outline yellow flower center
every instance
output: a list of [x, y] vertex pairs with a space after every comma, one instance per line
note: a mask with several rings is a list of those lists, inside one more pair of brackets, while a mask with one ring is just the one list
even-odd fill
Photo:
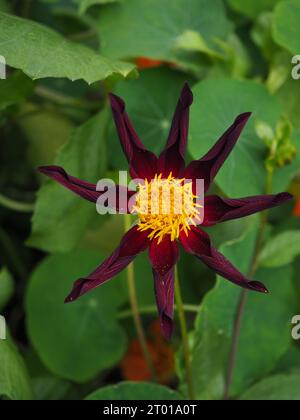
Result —
[[139, 220], [138, 225], [138, 230], [143, 231], [150, 230], [149, 239], [157, 238], [159, 244], [166, 235], [170, 236], [171, 241], [175, 241], [183, 230], [187, 236], [190, 229], [190, 225], [196, 225], [201, 221], [199, 209], [201, 206], [197, 201], [197, 196], [193, 194], [192, 186], [192, 182], [185, 182], [185, 179], [175, 179], [170, 172], [169, 178], [162, 178], [162, 175], [156, 175], [154, 179], [150, 182], [146, 180], [143, 184], [138, 184], [138, 192], [136, 196], [136, 204], [133, 209], [138, 215]]

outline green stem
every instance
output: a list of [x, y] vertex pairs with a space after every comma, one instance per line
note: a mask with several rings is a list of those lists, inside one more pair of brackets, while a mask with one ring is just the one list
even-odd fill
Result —
[[178, 268], [176, 265], [175, 270], [175, 295], [180, 325], [182, 340], [183, 353], [185, 365], [187, 386], [188, 386], [188, 392], [190, 400], [194, 400], [195, 399], [192, 376], [191, 355], [189, 345], [187, 328], [185, 315], [183, 302], [181, 292], [178, 272]]
[[[236, 312], [233, 329], [231, 346], [228, 363], [223, 400], [229, 400], [230, 396], [230, 388], [232, 383], [236, 362], [243, 319], [249, 293], [249, 290], [243, 289], [241, 293]], [[257, 268], [259, 255], [263, 244], [268, 218], [268, 212], [267, 210], [261, 213], [259, 228], [253, 254], [248, 273], [248, 277], [252, 277], [254, 275]], [[267, 174], [266, 187], [266, 194], [272, 194], [273, 171], [269, 170]]]
[[[139, 313], [144, 315], [151, 314], [155, 314], [157, 311], [157, 307], [153, 305], [148, 305], [150, 306], [144, 306], [139, 308]], [[189, 304], [185, 304], [183, 307], [185, 312], [198, 313], [199, 309], [199, 306]], [[124, 319], [129, 317], [132, 316], [132, 311], [130, 310], [119, 311], [117, 318], [118, 316], [118, 319]], [[178, 310], [178, 306], [176, 305], [175, 304], [174, 309], [176, 311]]]
[[[152, 380], [156, 381], [156, 373], [150, 353], [148, 347], [139, 309], [136, 289], [135, 282], [134, 266], [132, 262], [127, 268], [126, 272], [127, 274], [127, 279], [129, 295], [131, 310], [134, 322], [137, 335], [141, 348], [143, 352], [146, 363], [150, 373], [151, 373]], [[126, 231], [130, 230], [131, 224], [131, 216], [127, 213], [124, 217], [124, 226]]]
[[23, 6], [22, 15], [24, 18], [28, 18], [30, 14], [32, 4], [32, 0], [24, 0]]
[[96, 29], [92, 28], [89, 29], [75, 34], [69, 35], [68, 39], [76, 42], [89, 40], [97, 37], [98, 34], [97, 33]]
[[40, 85], [35, 87], [34, 93], [44, 99], [46, 99], [56, 103], [62, 105], [79, 108], [84, 109], [89, 109], [91, 110], [99, 108], [99, 104], [90, 103], [89, 101], [85, 101], [60, 93], [45, 86]]
[[0, 195], [0, 205], [1, 205], [11, 210], [17, 211], [20, 212], [29, 212], [29, 213], [33, 212], [34, 208], [34, 204], [28, 203], [19, 202], [11, 199], [1, 194]]

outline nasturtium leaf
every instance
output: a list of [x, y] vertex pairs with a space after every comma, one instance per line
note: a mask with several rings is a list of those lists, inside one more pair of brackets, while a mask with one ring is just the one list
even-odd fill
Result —
[[291, 231], [285, 231], [271, 238], [267, 243], [260, 254], [259, 261], [260, 266], [265, 267], [279, 267], [291, 263], [294, 259], [294, 258], [300, 254], [300, 231], [293, 230]]
[[259, 1], [251, 0], [227, 0], [227, 1], [232, 8], [233, 9], [242, 14], [254, 19], [261, 13], [268, 10], [272, 10], [275, 6], [280, 0], [257, 0]]
[[[264, 295], [253, 292], [249, 294], [244, 314], [234, 375], [231, 390], [231, 396], [235, 397], [245, 390], [256, 380], [271, 372], [280, 358], [290, 345], [290, 321], [295, 311], [294, 306], [293, 288], [291, 282], [292, 272], [291, 267], [285, 267], [274, 270], [260, 269], [253, 278], [263, 281], [270, 290], [270, 295]], [[215, 287], [206, 297], [201, 307], [196, 324], [195, 339], [195, 344], [193, 352], [193, 363], [194, 381], [197, 397], [207, 399], [217, 399], [222, 398], [235, 315], [241, 292], [239, 288], [224, 279], [219, 278]], [[244, 273], [248, 271], [254, 246], [256, 230], [250, 232], [241, 240], [221, 247], [221, 251]]]
[[281, 103], [284, 110], [289, 119], [296, 129], [300, 131], [300, 121], [299, 117], [300, 101], [300, 80], [294, 80], [291, 78], [285, 82], [277, 92], [276, 95]]
[[287, 0], [279, 3], [275, 9], [273, 21], [273, 36], [276, 43], [290, 51], [291, 53], [296, 55], [299, 54], [300, 48], [300, 28], [299, 24], [300, 14], [300, 2], [297, 0]]
[[91, 6], [97, 5], [101, 5], [109, 3], [113, 3], [121, 0], [75, 0], [75, 2], [79, 4], [79, 12], [80, 14], [84, 14]]
[[[52, 180], [45, 180], [45, 184], [40, 189], [33, 218], [32, 233], [28, 241], [28, 245], [52, 252], [65, 252], [71, 250], [78, 242], [84, 233], [93, 214], [96, 213], [96, 206], [82, 199]], [[64, 167], [67, 172], [81, 179], [91, 182], [96, 182], [104, 176], [106, 168], [106, 150], [105, 139], [107, 126], [108, 114], [106, 109], [75, 130], [69, 142], [62, 147], [54, 164]]]
[[41, 360], [48, 369], [60, 377], [78, 382], [85, 382], [93, 378], [101, 372], [117, 364], [122, 357], [126, 349], [126, 337], [123, 330], [116, 321], [116, 311], [124, 303], [125, 295], [120, 292], [120, 283], [123, 279], [122, 275], [70, 304], [64, 304], [64, 299], [70, 291], [73, 283], [76, 279], [85, 276], [105, 259], [97, 252], [75, 251], [70, 254], [56, 255], [46, 258], [32, 274], [27, 294], [26, 303], [27, 325], [30, 338]]
[[32, 383], [33, 391], [34, 395], [34, 399], [38, 401], [53, 400], [62, 400], [66, 399], [67, 394], [70, 390], [72, 386], [71, 382], [53, 376], [47, 375], [49, 376], [40, 376], [33, 378]]
[[300, 368], [299, 364], [300, 358], [300, 349], [298, 345], [297, 341], [293, 341], [286, 352], [284, 354], [279, 361], [274, 371], [274, 374], [291, 373], [299, 373], [300, 375]]
[[15, 68], [21, 69], [23, 72], [33, 79], [49, 77], [65, 77], [73, 81], [78, 79], [82, 79], [89, 83], [105, 79], [111, 76], [126, 77], [130, 75], [134, 70], [134, 66], [131, 64], [108, 59], [97, 52], [83, 45], [66, 40], [63, 36], [49, 28], [35, 22], [11, 15], [0, 12], [0, 54], [5, 57], [7, 64]]
[[[186, 77], [176, 71], [165, 68], [143, 70], [140, 75], [140, 79], [132, 80], [125, 83], [119, 83], [114, 93], [120, 95], [126, 101], [126, 108], [131, 120], [144, 144], [153, 152], [159, 154], [166, 142], [177, 100]], [[127, 167], [125, 159], [122, 153], [115, 153], [117, 148], [121, 151], [115, 127], [111, 119], [111, 121], [108, 138], [112, 140], [109, 146], [110, 160], [117, 169], [124, 169]]]
[[253, 401], [258, 400], [281, 401], [287, 400], [288, 401], [296, 400], [300, 400], [300, 374], [284, 374], [280, 375], [276, 375], [268, 377], [255, 385], [244, 393], [239, 399], [242, 400], [251, 400]]
[[154, 384], [142, 382], [121, 382], [119, 384], [98, 389], [86, 398], [86, 400], [181, 400], [182, 396], [178, 393], [165, 386]]
[[[216, 45], [216, 38], [223, 39], [231, 32], [231, 26], [226, 16], [223, 2], [219, 0], [209, 1], [211, 0], [143, 0], [127, 0], [117, 4], [107, 5], [101, 12], [99, 19], [99, 33], [102, 45], [102, 53], [110, 57], [119, 58], [126, 58], [147, 57], [172, 62], [184, 67], [190, 67], [189, 61], [194, 59], [187, 54], [182, 55], [177, 51], [178, 41], [187, 33], [199, 34], [206, 48], [214, 49]], [[111, 22], [114, 22], [114, 31], [111, 30]]]
[[0, 111], [1, 111], [11, 105], [18, 104], [24, 101], [31, 93], [33, 89], [33, 82], [26, 76], [21, 72], [16, 72], [11, 75], [7, 75], [7, 78], [3, 80], [0, 80], [0, 93], [1, 91], [0, 100]]
[[0, 340], [0, 399], [13, 400], [30, 400], [32, 397], [32, 392], [29, 377], [23, 359], [9, 337], [7, 340]]
[[2, 310], [9, 301], [14, 291], [14, 281], [12, 276], [9, 271], [5, 268], [2, 268], [0, 272], [0, 310]]
[[252, 112], [253, 114], [235, 147], [221, 169], [216, 178], [216, 182], [228, 196], [239, 197], [258, 194], [262, 194], [265, 190], [265, 172], [264, 161], [267, 151], [263, 141], [258, 138], [255, 129], [255, 121], [262, 120], [272, 127], [276, 125], [282, 111], [277, 100], [269, 94], [264, 86], [252, 81], [243, 81], [222, 79], [220, 80], [205, 80], [193, 86], [194, 103], [191, 109], [190, 124], [189, 150], [193, 158], [197, 159], [206, 153], [240, 113], [247, 112]]

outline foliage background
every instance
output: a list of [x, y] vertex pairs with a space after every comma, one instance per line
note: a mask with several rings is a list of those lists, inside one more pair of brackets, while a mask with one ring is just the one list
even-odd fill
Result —
[[[145, 256], [139, 257], [135, 265], [138, 298], [152, 356], [162, 385], [152, 383], [139, 346], [131, 318], [125, 273], [71, 305], [64, 306], [63, 301], [73, 281], [93, 268], [115, 248], [124, 230], [122, 216], [98, 217], [93, 206], [37, 174], [36, 166], [57, 163], [79, 178], [95, 181], [102, 177], [115, 177], [118, 170], [126, 168], [107, 104], [107, 92], [112, 91], [125, 98], [130, 115], [144, 143], [155, 152], [159, 152], [167, 136], [171, 118], [182, 83], [188, 79], [193, 87], [195, 99], [191, 115], [188, 159], [201, 157], [240, 112], [253, 111], [253, 116], [234, 151], [218, 175], [215, 190], [232, 197], [265, 193], [266, 164], [276, 166], [273, 182], [273, 193], [288, 190], [300, 198], [300, 132], [300, 81], [292, 80], [292, 56], [300, 54], [300, 0], [58, 0], [10, 1], [0, 0], [0, 54], [6, 58], [9, 67], [7, 80], [0, 80], [0, 263], [0, 309], [8, 323], [9, 339], [0, 343], [0, 396], [4, 399], [172, 399], [187, 398], [178, 324], [171, 344], [164, 343], [157, 327], [151, 271]], [[245, 311], [236, 366], [230, 393], [232, 399], [300, 399], [300, 343], [291, 340], [291, 318], [300, 311], [299, 269], [300, 265], [300, 211], [293, 211], [296, 202], [270, 212], [266, 242], [259, 259], [259, 267], [254, 277], [266, 283], [272, 293], [268, 297], [250, 294]], [[179, 267], [188, 320], [193, 358], [193, 381], [197, 399], [222, 399], [233, 323], [240, 290], [222, 279], [215, 279], [214, 275], [190, 256], [182, 255]], [[211, 229], [215, 244], [245, 273], [248, 269], [260, 220], [255, 216]], [[280, 145], [275, 156], [268, 160], [270, 140]]]

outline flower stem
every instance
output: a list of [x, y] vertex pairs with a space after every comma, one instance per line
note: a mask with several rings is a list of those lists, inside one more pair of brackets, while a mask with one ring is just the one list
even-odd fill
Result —
[[[133, 318], [138, 339], [142, 350], [144, 355], [145, 360], [153, 381], [156, 381], [157, 377], [156, 373], [151, 356], [149, 351], [143, 326], [138, 304], [135, 282], [134, 266], [132, 262], [127, 268], [126, 272], [127, 274], [127, 279], [129, 295], [131, 310]], [[126, 214], [124, 217], [124, 226], [126, 231], [130, 230], [131, 224], [131, 216]]]
[[175, 270], [175, 295], [180, 325], [182, 340], [183, 351], [186, 373], [186, 379], [188, 388], [188, 392], [190, 400], [194, 400], [195, 399], [192, 376], [191, 356], [188, 339], [188, 334], [185, 315], [183, 302], [181, 292], [178, 272], [178, 268], [176, 265]]
[[68, 106], [78, 108], [91, 110], [99, 108], [99, 104], [95, 104], [85, 100], [81, 100], [61, 93], [42, 85], [39, 85], [35, 87], [34, 93], [38, 96], [42, 98], [53, 102], [60, 105]]
[[1, 194], [0, 195], [0, 205], [1, 205], [11, 210], [12, 210], [20, 212], [33, 212], [34, 208], [34, 204], [28, 203], [19, 202], [11, 199]]
[[[238, 350], [239, 343], [243, 318], [247, 302], [249, 291], [244, 288], [241, 293], [236, 312], [233, 329], [231, 347], [229, 355], [227, 373], [224, 391], [224, 400], [229, 400], [230, 396], [230, 388], [232, 383]], [[258, 259], [263, 243], [266, 228], [268, 220], [268, 212], [267, 210], [261, 213], [259, 228], [253, 254], [248, 273], [248, 277], [252, 277], [257, 269]], [[267, 174], [266, 187], [266, 194], [270, 194], [272, 191], [273, 175], [273, 171], [269, 170]]]

